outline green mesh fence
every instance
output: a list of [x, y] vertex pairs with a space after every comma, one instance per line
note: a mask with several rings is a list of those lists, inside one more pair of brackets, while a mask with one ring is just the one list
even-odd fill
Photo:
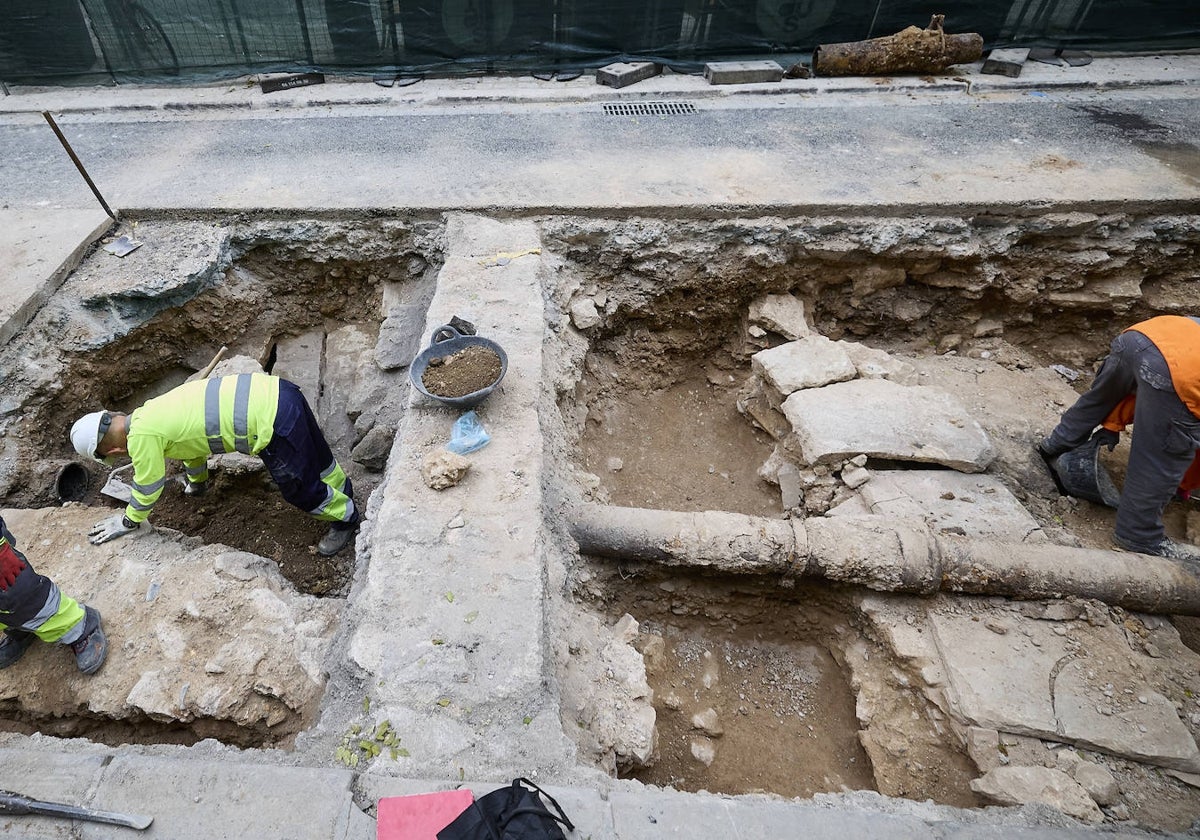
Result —
[[1103, 51], [1165, 51], [1200, 47], [1200, 18], [1193, 0], [1157, 0], [1152, 4], [1110, 0], [979, 0], [934, 4], [917, 0], [477, 0], [0, 0], [0, 80], [27, 83], [94, 83], [99, 78], [127, 81], [203, 81], [272, 71], [357, 73], [420, 72], [443, 74], [507, 71], [587, 70], [620, 60], [655, 60], [687, 73], [714, 59], [809, 55], [817, 45], [889, 35], [909, 25], [925, 26], [933, 13], [945, 13], [948, 33], [980, 32], [987, 47], [1035, 46]]

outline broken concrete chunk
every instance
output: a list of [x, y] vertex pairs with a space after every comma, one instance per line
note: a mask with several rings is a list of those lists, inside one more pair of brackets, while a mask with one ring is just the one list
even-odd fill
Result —
[[844, 460], [860, 454], [893, 460], [938, 463], [965, 472], [981, 472], [993, 461], [996, 453], [984, 431], [955, 397], [938, 389], [927, 387], [905, 387], [889, 381], [859, 379], [795, 391], [784, 402], [782, 408], [795, 433], [795, 443], [806, 462], [812, 464]]
[[748, 318], [751, 325], [750, 331], [753, 336], [755, 327], [771, 331], [780, 335], [789, 340], [795, 340], [812, 332], [808, 324], [803, 300], [790, 295], [767, 295], [750, 303]]
[[1081, 785], [1059, 770], [1042, 767], [1008, 767], [996, 767], [979, 779], [971, 781], [970, 786], [973, 791], [1003, 805], [1022, 805], [1032, 803], [1042, 803], [1055, 808], [1070, 816], [1091, 823], [1100, 823], [1103, 819], [1103, 814]]
[[442, 490], [456, 485], [461, 482], [471, 465], [471, 461], [463, 456], [442, 449], [431, 453], [424, 458], [421, 465], [422, 476], [429, 487], [435, 490]]
[[799, 390], [818, 387], [851, 379], [857, 374], [856, 368], [845, 351], [834, 342], [820, 335], [810, 334], [788, 343], [756, 353], [752, 356], [752, 370], [778, 391], [781, 397], [785, 397]]
[[222, 359], [214, 368], [210, 374], [210, 378], [246, 373], [262, 373], [263, 369], [259, 361], [243, 354]]

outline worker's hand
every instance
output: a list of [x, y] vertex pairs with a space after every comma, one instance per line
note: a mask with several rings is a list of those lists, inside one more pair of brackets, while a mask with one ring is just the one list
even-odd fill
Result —
[[0, 591], [5, 591], [15, 583], [17, 576], [28, 566], [9, 544], [5, 544], [0, 549]]
[[98, 545], [137, 530], [141, 524], [130, 521], [122, 514], [116, 514], [95, 524], [89, 534], [89, 540], [93, 545]]
[[1092, 440], [1097, 441], [1097, 447], [1105, 447], [1112, 453], [1119, 441], [1119, 433], [1102, 427], [1092, 435]]

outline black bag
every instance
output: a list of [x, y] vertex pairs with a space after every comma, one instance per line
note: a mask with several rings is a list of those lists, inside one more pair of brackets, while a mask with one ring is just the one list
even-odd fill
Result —
[[[565, 825], [568, 831], [574, 831], [574, 827], [554, 798], [526, 778], [517, 778], [507, 787], [498, 789], [476, 800], [451, 823], [437, 834], [438, 840], [566, 840], [559, 823]], [[539, 793], [553, 805], [557, 815], [548, 810], [539, 797]]]

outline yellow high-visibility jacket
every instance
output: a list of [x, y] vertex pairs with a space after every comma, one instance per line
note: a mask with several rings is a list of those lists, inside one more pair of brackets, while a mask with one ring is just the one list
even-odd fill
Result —
[[265, 373], [232, 375], [189, 382], [147, 402], [129, 416], [128, 453], [134, 465], [132, 499], [124, 514], [132, 522], [143, 522], [160, 496], [166, 480], [166, 457], [184, 461], [188, 480], [195, 482], [207, 480], [208, 455], [233, 452], [256, 455], [271, 441], [278, 405], [280, 379]]

